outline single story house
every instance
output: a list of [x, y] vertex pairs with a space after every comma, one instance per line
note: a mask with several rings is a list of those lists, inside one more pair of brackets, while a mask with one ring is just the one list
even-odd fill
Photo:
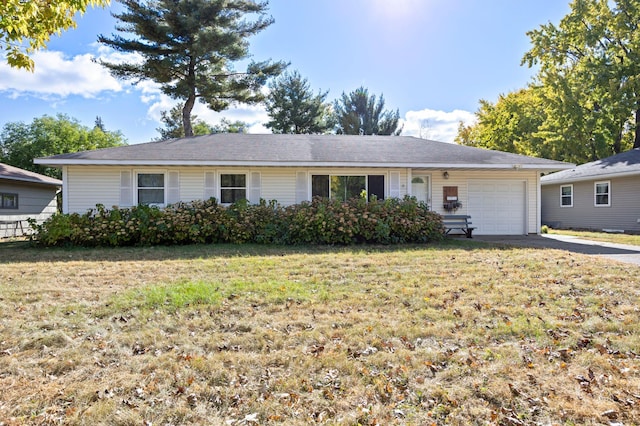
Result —
[[542, 201], [542, 223], [554, 228], [586, 229], [636, 233], [640, 233], [640, 149], [636, 148], [607, 158], [584, 164], [569, 169], [541, 177]]
[[542, 173], [569, 168], [574, 166], [561, 162], [402, 136], [374, 136], [263, 134], [212, 134], [60, 155], [37, 159], [35, 163], [63, 168], [63, 212], [84, 212], [99, 203], [109, 208], [113, 206], [126, 207], [143, 203], [161, 206], [175, 202], [216, 197], [223, 205], [244, 198], [255, 204], [261, 199], [278, 201], [283, 206], [310, 200], [314, 195], [342, 199], [365, 194], [379, 198], [413, 196], [427, 203], [434, 212], [471, 215], [476, 234], [517, 234], [540, 233], [540, 177]]
[[28, 233], [30, 229], [26, 221], [31, 218], [40, 223], [47, 219], [57, 211], [57, 200], [56, 195], [64, 183], [60, 180], [5, 164], [0, 163], [0, 238], [18, 236]]

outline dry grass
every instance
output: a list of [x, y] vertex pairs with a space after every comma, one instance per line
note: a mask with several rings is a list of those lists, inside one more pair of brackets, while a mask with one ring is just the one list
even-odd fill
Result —
[[616, 233], [611, 233], [588, 231], [562, 230], [550, 229], [549, 234], [569, 235], [592, 240], [616, 243], [621, 244], [637, 245], [640, 246], [640, 235]]
[[375, 248], [192, 247], [95, 250], [32, 249], [15, 242], [0, 244], [0, 425], [29, 424], [153, 425], [190, 424], [268, 425], [273, 424], [381, 425], [386, 424], [518, 425], [531, 424], [634, 424], [640, 416], [639, 268], [559, 251], [499, 247], [456, 241], [425, 247]]

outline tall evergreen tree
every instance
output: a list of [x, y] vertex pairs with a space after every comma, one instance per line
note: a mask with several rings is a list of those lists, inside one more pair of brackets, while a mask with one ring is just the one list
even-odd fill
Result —
[[[100, 34], [98, 41], [118, 51], [139, 54], [143, 61], [126, 63], [102, 62], [115, 77], [139, 81], [149, 79], [160, 84], [162, 92], [175, 99], [185, 100], [182, 112], [183, 129], [186, 136], [192, 136], [191, 113], [197, 99], [206, 104], [214, 111], [222, 111], [235, 102], [251, 104], [262, 101], [264, 97], [260, 90], [269, 77], [276, 76], [286, 67], [286, 63], [267, 61], [249, 63], [245, 72], [238, 72], [232, 67], [236, 62], [246, 59], [249, 55], [247, 38], [263, 30], [273, 23], [273, 19], [265, 16], [268, 3], [249, 0], [156, 0], [152, 1], [132, 0], [121, 0], [127, 11], [114, 15], [120, 22], [116, 28], [119, 32], [131, 34], [131, 39], [115, 34], [110, 38]], [[248, 20], [255, 16], [256, 20]]]
[[[175, 138], [180, 138], [185, 136], [182, 117], [183, 104], [178, 104], [169, 111], [162, 111], [161, 116], [161, 120], [165, 127], [157, 128], [155, 129], [160, 133], [160, 137], [156, 140], [163, 140]], [[192, 124], [192, 129], [193, 135], [202, 135], [215, 133], [214, 128], [204, 121], [199, 119], [196, 115], [191, 115], [190, 119]]]
[[368, 89], [361, 87], [348, 94], [343, 93], [340, 99], [334, 102], [334, 108], [337, 122], [338, 132], [343, 134], [354, 135], [362, 134], [367, 135], [398, 135], [402, 132], [402, 127], [398, 128], [399, 116], [399, 110], [394, 111], [383, 110], [385, 102], [382, 94], [376, 103], [376, 96], [368, 94]]
[[324, 102], [328, 93], [319, 91], [316, 96], [311, 89], [307, 79], [301, 77], [298, 71], [291, 73], [285, 73], [270, 85], [270, 92], [267, 97], [266, 106], [267, 112], [271, 120], [265, 125], [276, 133], [286, 133], [305, 134], [322, 133], [332, 127], [329, 108]]

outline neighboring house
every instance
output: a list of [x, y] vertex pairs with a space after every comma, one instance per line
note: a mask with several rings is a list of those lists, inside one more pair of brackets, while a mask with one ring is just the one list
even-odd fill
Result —
[[[309, 200], [314, 196], [344, 199], [365, 193], [380, 199], [410, 195], [428, 203], [432, 210], [442, 213], [470, 214], [477, 234], [517, 234], [540, 233], [540, 173], [573, 167], [566, 163], [409, 137], [381, 136], [238, 134], [215, 134], [60, 155], [37, 159], [36, 163], [63, 168], [63, 212], [85, 212], [99, 203], [107, 207], [127, 207], [143, 203], [161, 206], [177, 202], [214, 197], [224, 204], [245, 198], [254, 204], [261, 199], [278, 201], [281, 205], [289, 205]], [[461, 203], [454, 211], [454, 201]]]
[[584, 164], [571, 169], [547, 175], [541, 178], [542, 192], [542, 223], [554, 228], [566, 228], [632, 232], [636, 233], [640, 232], [640, 149], [634, 149], [600, 160]]
[[8, 165], [0, 163], [0, 238], [5, 237], [20, 236], [31, 231], [26, 219], [32, 218], [41, 223], [57, 211], [56, 195], [62, 186], [62, 181], [36, 173]]

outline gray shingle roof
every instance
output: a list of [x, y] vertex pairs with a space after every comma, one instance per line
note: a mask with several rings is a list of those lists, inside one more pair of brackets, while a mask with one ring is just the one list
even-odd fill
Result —
[[215, 134], [176, 139], [60, 155], [38, 159], [35, 163], [50, 165], [79, 164], [158, 165], [221, 165], [264, 166], [313, 166], [426, 167], [521, 168], [552, 170], [567, 169], [572, 164], [422, 139], [398, 136], [297, 135], [252, 134]]
[[577, 181], [617, 177], [632, 175], [640, 175], [640, 148], [636, 148], [607, 158], [588, 163], [583, 164], [573, 168], [544, 176], [541, 179], [541, 184], [549, 184], [568, 183]]
[[0, 162], [0, 179], [5, 180], [18, 181], [47, 185], [58, 186], [62, 186], [63, 182], [60, 180], [12, 166]]

